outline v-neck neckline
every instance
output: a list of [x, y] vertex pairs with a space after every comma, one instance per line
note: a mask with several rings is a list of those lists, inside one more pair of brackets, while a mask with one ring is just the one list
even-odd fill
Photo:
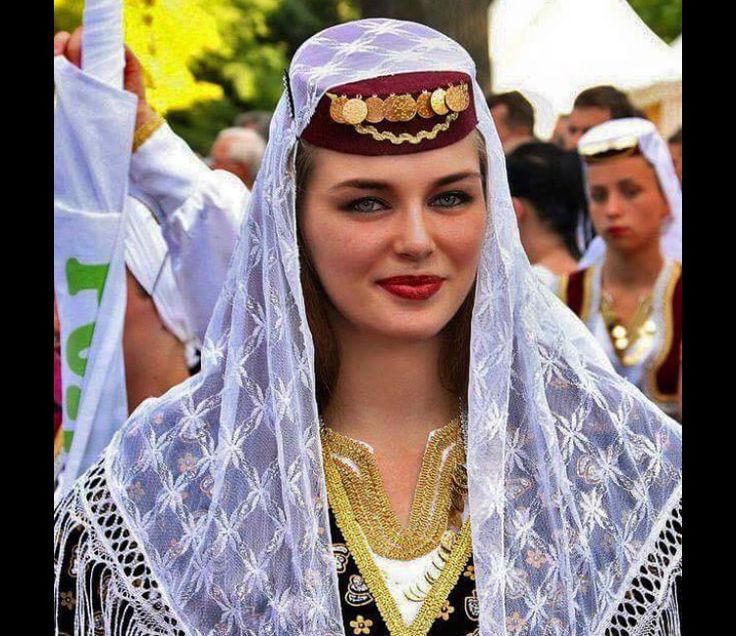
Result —
[[369, 445], [328, 428], [322, 432], [325, 455], [329, 455], [340, 478], [341, 485], [350, 504], [352, 514], [361, 528], [371, 549], [380, 556], [391, 559], [408, 561], [426, 554], [435, 548], [448, 528], [448, 520], [453, 501], [456, 465], [464, 460], [459, 418], [429, 433], [419, 475], [412, 499], [408, 525], [401, 524], [390, 501], [372, 449]]
[[356, 518], [336, 463], [330, 452], [324, 452], [324, 461], [329, 504], [335, 516], [335, 520], [342, 534], [359, 570], [374, 598], [379, 611], [385, 622], [392, 636], [425, 636], [430, 629], [449, 594], [459, 578], [472, 552], [470, 519], [466, 519], [457, 533], [453, 534], [453, 543], [444, 567], [424, 598], [420, 610], [409, 626], [404, 621], [396, 601], [389, 590], [384, 577], [374, 559], [369, 543]]

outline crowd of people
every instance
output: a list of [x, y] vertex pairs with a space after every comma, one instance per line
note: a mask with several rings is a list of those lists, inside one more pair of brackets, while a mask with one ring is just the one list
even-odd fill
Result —
[[[55, 309], [56, 630], [61, 634], [446, 634], [624, 635], [634, 625], [667, 636], [679, 634], [682, 269], [681, 235], [682, 131], [665, 140], [625, 93], [610, 85], [583, 90], [547, 142], [535, 138], [534, 107], [520, 92], [480, 95], [472, 63], [459, 45], [420, 24], [369, 20], [339, 25], [307, 41], [291, 63], [285, 94], [275, 112], [244, 112], [214, 138], [208, 158], [200, 159], [146, 103], [141, 67], [131, 54], [127, 59], [125, 88], [139, 98], [124, 219], [127, 305], [121, 341], [129, 419], [119, 431], [94, 430], [71, 475], [62, 412], [63, 311]], [[65, 64], [80, 65], [80, 31], [55, 36], [55, 54]], [[420, 62], [397, 54], [420, 44], [436, 50]], [[341, 56], [332, 72], [325, 59]], [[348, 42], [369, 41], [364, 52]]]

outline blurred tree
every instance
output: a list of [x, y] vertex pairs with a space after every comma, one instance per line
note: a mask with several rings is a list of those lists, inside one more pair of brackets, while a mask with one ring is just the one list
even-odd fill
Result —
[[[358, 18], [357, 0], [205, 0], [125, 0], [126, 20], [126, 39], [143, 63], [148, 73], [149, 97], [158, 109], [166, 112], [167, 119], [174, 129], [200, 154], [206, 154], [218, 131], [231, 125], [238, 112], [255, 109], [273, 110], [282, 90], [281, 78], [290, 58], [304, 40], [327, 26]], [[71, 31], [80, 24], [84, 0], [54, 0], [54, 29]]]
[[209, 52], [198, 57], [191, 66], [195, 78], [222, 86], [224, 99], [202, 101], [189, 108], [170, 112], [167, 118], [172, 125], [199, 153], [206, 154], [218, 130], [232, 125], [234, 117], [240, 112], [256, 109], [273, 110], [283, 89], [282, 76], [294, 52], [308, 37], [329, 26], [359, 17], [353, 0], [210, 0], [211, 4], [209, 8], [217, 23], [225, 46], [216, 52]]
[[631, 6], [648, 26], [660, 37], [667, 43], [671, 43], [682, 32], [682, 0], [627, 0]]
[[[222, 45], [215, 20], [200, 7], [200, 0], [125, 0], [124, 5], [125, 37], [127, 43], [140, 59], [144, 69], [149, 103], [161, 113], [177, 108], [187, 108], [196, 102], [206, 99], [218, 99], [222, 97], [222, 90], [220, 86], [196, 80], [189, 68], [192, 60], [203, 51], [220, 49]], [[79, 25], [84, 4], [83, 0], [55, 0], [55, 28], [71, 31]]]
[[491, 91], [491, 75], [488, 36], [488, 16], [489, 0], [455, 0], [451, 3], [438, 0], [360, 0], [362, 17], [384, 17], [409, 20], [425, 24], [447, 35], [462, 44], [475, 61], [478, 81], [484, 91]]

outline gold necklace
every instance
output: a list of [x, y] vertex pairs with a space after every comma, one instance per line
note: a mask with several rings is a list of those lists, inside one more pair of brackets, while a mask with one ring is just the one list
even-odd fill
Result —
[[613, 296], [608, 292], [603, 291], [601, 295], [600, 311], [610, 337], [617, 356], [624, 366], [633, 366], [639, 363], [650, 348], [646, 346], [634, 347], [638, 342], [644, 345], [651, 344], [657, 329], [655, 321], [651, 318], [653, 303], [651, 293], [639, 297], [637, 309], [627, 325], [618, 319], [614, 308], [615, 302]]
[[323, 452], [335, 467], [350, 505], [351, 511], [375, 554], [391, 559], [410, 560], [428, 553], [439, 546], [448, 527], [458, 529], [461, 524], [467, 486], [465, 463], [464, 419], [455, 418], [449, 424], [433, 433], [426, 447], [411, 509], [409, 526], [402, 526], [391, 506], [373, 454], [366, 445], [326, 427], [322, 428]]

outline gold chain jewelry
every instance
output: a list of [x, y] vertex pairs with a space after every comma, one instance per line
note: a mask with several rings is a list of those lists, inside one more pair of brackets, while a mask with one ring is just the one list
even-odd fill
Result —
[[432, 140], [441, 132], [448, 130], [452, 121], [458, 118], [458, 112], [453, 112], [446, 116], [445, 122], [436, 124], [431, 131], [421, 130], [415, 135], [405, 132], [402, 133], [398, 136], [389, 131], [380, 132], [373, 126], [364, 126], [360, 124], [354, 126], [355, 130], [362, 134], [368, 134], [378, 141], [387, 140], [396, 145], [406, 142], [413, 144], [417, 144], [426, 139]]

